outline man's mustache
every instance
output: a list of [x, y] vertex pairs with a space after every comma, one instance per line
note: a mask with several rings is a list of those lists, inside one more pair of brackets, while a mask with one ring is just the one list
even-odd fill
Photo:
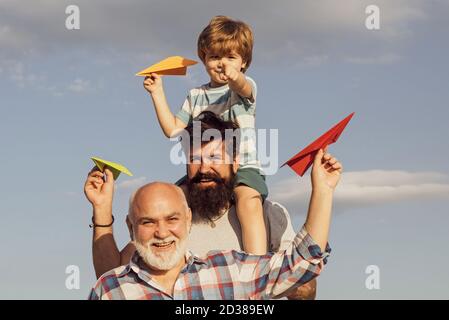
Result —
[[219, 176], [215, 174], [211, 173], [204, 173], [206, 174], [201, 173], [197, 173], [190, 181], [192, 183], [200, 183], [202, 179], [203, 180], [211, 180], [217, 183], [224, 183], [225, 181]]

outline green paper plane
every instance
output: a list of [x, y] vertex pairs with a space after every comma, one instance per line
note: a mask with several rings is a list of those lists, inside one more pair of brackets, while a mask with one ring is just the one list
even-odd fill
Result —
[[97, 157], [91, 157], [91, 158], [95, 164], [100, 170], [100, 171], [104, 172], [105, 167], [107, 167], [112, 171], [114, 180], [116, 180], [120, 174], [122, 172], [130, 176], [134, 176], [133, 175], [127, 168], [120, 164], [105, 160], [101, 159]]

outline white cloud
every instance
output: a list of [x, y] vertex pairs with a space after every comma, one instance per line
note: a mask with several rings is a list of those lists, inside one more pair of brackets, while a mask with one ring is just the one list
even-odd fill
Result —
[[132, 190], [136, 189], [141, 186], [144, 185], [147, 180], [147, 178], [145, 177], [138, 177], [140, 178], [136, 178], [128, 180], [123, 181], [117, 184], [117, 189], [120, 190]]
[[396, 54], [384, 54], [382, 55], [377, 56], [355, 57], [349, 57], [344, 60], [347, 62], [357, 64], [375, 64], [379, 65], [390, 64], [397, 62], [401, 60], [401, 56], [400, 56]]
[[27, 37], [26, 33], [16, 30], [10, 25], [0, 25], [0, 47], [4, 48], [8, 48], [16, 50], [20, 50], [33, 45], [32, 41]]
[[302, 68], [303, 67], [315, 67], [320, 66], [328, 62], [330, 57], [326, 54], [318, 54], [316, 55], [304, 56], [296, 65], [296, 67]]
[[27, 66], [24, 62], [13, 59], [6, 59], [0, 62], [0, 73], [4, 73], [6, 78], [8, 79], [18, 87], [23, 89], [32, 90], [44, 91], [54, 96], [62, 96], [62, 90], [59, 89], [58, 86], [49, 84], [47, 78], [44, 74], [34, 72], [29, 70]]
[[88, 80], [84, 80], [79, 78], [76, 78], [72, 83], [68, 85], [68, 90], [76, 93], [80, 93], [88, 91], [90, 87], [90, 83]]
[[[443, 200], [449, 200], [449, 176], [438, 172], [418, 172], [375, 170], [370, 171], [350, 172], [345, 172], [335, 192], [335, 204], [340, 208], [381, 205], [396, 202], [408, 201]], [[271, 193], [270, 198], [283, 204], [296, 208], [298, 212], [305, 212], [310, 194], [310, 180], [306, 178], [299, 181], [297, 177], [293, 177], [277, 183], [271, 188]]]

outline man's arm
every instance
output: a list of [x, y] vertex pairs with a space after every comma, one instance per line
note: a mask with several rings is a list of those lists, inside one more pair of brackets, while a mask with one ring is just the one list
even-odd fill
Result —
[[[93, 235], [92, 248], [93, 262], [95, 271], [97, 278], [108, 271], [113, 269], [121, 265], [120, 253], [116, 244], [113, 233], [113, 228], [112, 227], [94, 227]], [[105, 208], [95, 208], [94, 206], [93, 213], [95, 223], [105, 225], [110, 224], [112, 220], [112, 210]]]
[[[112, 172], [106, 168], [104, 173], [100, 172], [96, 166], [89, 174], [84, 187], [84, 192], [88, 201], [92, 204], [93, 210], [93, 220], [96, 225], [109, 225], [112, 221], [112, 206], [114, 190], [114, 181]], [[93, 227], [92, 251], [94, 268], [97, 278], [108, 271], [121, 265], [121, 257], [114, 238], [112, 225], [109, 227]]]
[[310, 281], [297, 288], [290, 292], [288, 292], [287, 297], [290, 300], [315, 300], [316, 298], [317, 279], [315, 278]]
[[307, 218], [305, 223], [305, 227], [310, 235], [320, 247], [323, 252], [326, 247], [330, 227], [333, 196], [334, 190], [339, 181], [342, 170], [342, 166], [340, 162], [329, 154], [320, 149], [315, 157], [311, 176], [312, 180], [312, 193]]
[[129, 263], [136, 249], [133, 243], [131, 242], [129, 242], [122, 250], [120, 253], [120, 263], [121, 265], [125, 265]]
[[[315, 157], [312, 173], [312, 194], [311, 201], [306, 222], [287, 249], [277, 253], [259, 257], [250, 255], [241, 258], [244, 263], [240, 266], [240, 275], [244, 278], [239, 281], [251, 283], [254, 297], [262, 298], [283, 296], [291, 290], [308, 282], [319, 275], [329, 251], [327, 244], [331, 213], [333, 192], [340, 178], [342, 166], [334, 157], [320, 150]], [[262, 289], [258, 283], [262, 278], [267, 285]], [[258, 275], [259, 279], [247, 278], [252, 276]], [[240, 263], [239, 258], [236, 263]]]

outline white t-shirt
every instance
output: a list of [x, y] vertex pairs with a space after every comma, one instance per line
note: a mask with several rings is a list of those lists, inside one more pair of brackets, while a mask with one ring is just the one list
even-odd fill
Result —
[[[215, 250], [243, 250], [242, 237], [242, 230], [236, 212], [234, 205], [219, 218], [214, 222], [215, 228], [209, 223], [199, 223], [193, 224], [189, 235], [187, 248], [200, 257], [205, 255], [208, 251]], [[276, 252], [280, 250], [284, 250], [291, 242], [296, 235], [293, 229], [288, 212], [285, 207], [278, 203], [265, 200], [263, 204], [265, 225], [267, 232], [269, 251]]]

